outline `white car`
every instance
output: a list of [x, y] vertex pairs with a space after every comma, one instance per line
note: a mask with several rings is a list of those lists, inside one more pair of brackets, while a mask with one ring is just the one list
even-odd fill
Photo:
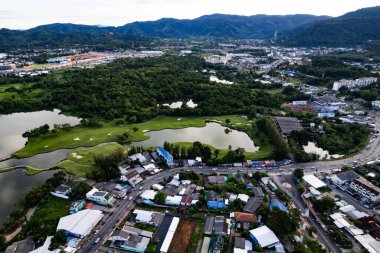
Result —
[[213, 171], [216, 171], [218, 169], [216, 168], [212, 168]]
[[98, 237], [94, 242], [94, 244], [96, 244], [100, 241], [100, 237]]

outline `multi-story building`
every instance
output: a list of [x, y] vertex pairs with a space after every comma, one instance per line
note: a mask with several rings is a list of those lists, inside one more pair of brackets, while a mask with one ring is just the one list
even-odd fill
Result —
[[346, 87], [351, 90], [351, 89], [368, 86], [369, 85], [373, 83], [377, 82], [377, 78], [373, 77], [367, 77], [365, 78], [361, 78], [353, 80], [342, 79], [342, 80], [334, 82], [333, 86], [333, 90], [336, 91], [343, 87]]
[[373, 202], [380, 199], [380, 189], [365, 179], [361, 177], [358, 178], [352, 181], [350, 187], [357, 193], [361, 196], [364, 197]]
[[111, 206], [114, 204], [115, 200], [111, 194], [107, 192], [103, 191], [99, 191], [98, 189], [94, 188], [86, 194], [86, 198], [89, 200], [94, 202], [100, 205], [107, 206]]

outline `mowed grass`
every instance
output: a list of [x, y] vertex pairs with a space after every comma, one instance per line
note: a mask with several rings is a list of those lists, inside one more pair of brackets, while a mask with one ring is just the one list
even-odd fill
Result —
[[75, 149], [68, 153], [66, 160], [63, 161], [57, 164], [57, 167], [63, 169], [68, 173], [73, 175], [77, 178], [81, 177], [85, 177], [87, 173], [91, 173], [97, 169], [94, 160], [95, 155], [100, 154], [107, 154], [114, 151], [119, 148], [124, 148], [127, 152], [127, 149], [121, 145], [117, 143], [105, 143], [93, 147], [87, 148], [81, 148]]
[[[166, 129], [177, 129], [189, 127], [201, 127], [205, 126], [207, 120], [212, 120], [217, 121], [226, 126], [226, 120], [230, 119], [229, 127], [246, 132], [255, 143], [256, 145], [260, 146], [260, 151], [255, 153], [247, 153], [248, 157], [252, 159], [258, 159], [266, 157], [271, 154], [271, 146], [263, 139], [256, 140], [253, 135], [251, 126], [252, 121], [247, 119], [247, 117], [238, 115], [225, 115], [227, 116], [204, 117], [184, 117], [180, 118], [176, 117], [160, 116], [146, 122], [137, 124], [119, 125], [114, 121], [104, 123], [103, 127], [96, 128], [76, 127], [69, 131], [61, 131], [55, 134], [51, 133], [40, 137], [29, 139], [28, 144], [20, 150], [14, 153], [17, 157], [29, 157], [41, 153], [48, 152], [63, 148], [92, 147], [105, 142], [116, 142], [117, 136], [128, 132], [128, 141], [140, 141], [150, 138], [144, 134], [148, 131], [154, 131]], [[74, 162], [63, 162], [59, 165], [64, 166], [69, 170], [72, 169], [75, 174], [75, 163], [82, 165], [89, 166], [89, 164], [76, 160], [69, 159]], [[133, 131], [134, 127], [139, 130]], [[88, 170], [92, 169], [88, 166]]]
[[37, 174], [43, 171], [45, 171], [40, 169], [39, 169], [27, 166], [28, 167], [22, 168], [10, 167], [0, 168], [0, 173], [8, 172], [16, 169], [23, 169], [25, 170], [25, 174], [29, 176], [32, 176]]

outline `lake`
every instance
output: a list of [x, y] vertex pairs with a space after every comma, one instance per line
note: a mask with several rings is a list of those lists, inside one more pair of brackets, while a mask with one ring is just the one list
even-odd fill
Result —
[[22, 134], [26, 131], [47, 124], [52, 128], [54, 124], [62, 124], [67, 123], [71, 125], [75, 125], [80, 123], [80, 119], [76, 117], [67, 116], [60, 114], [60, 110], [55, 110], [51, 111], [44, 111], [21, 113], [15, 113], [7, 115], [0, 115], [0, 158], [8, 156], [25, 146], [27, 139], [22, 137]]
[[2, 226], [6, 218], [13, 210], [19, 199], [25, 197], [26, 194], [31, 190], [33, 186], [38, 185], [44, 183], [47, 179], [51, 178], [53, 174], [58, 171], [45, 171], [33, 176], [27, 176], [22, 169], [18, 169], [8, 172], [4, 173], [0, 173], [0, 186], [1, 184], [0, 199], [1, 204], [0, 213], [0, 227]]
[[148, 139], [143, 141], [137, 142], [132, 142], [131, 145], [147, 147], [163, 145], [165, 141], [173, 143], [178, 142], [193, 142], [198, 141], [204, 144], [208, 144], [218, 149], [228, 149], [229, 145], [231, 145], [232, 149], [240, 148], [244, 148], [247, 152], [255, 152], [259, 150], [259, 147], [254, 145], [253, 141], [250, 138], [246, 133], [235, 130], [231, 130], [227, 135], [225, 132], [226, 127], [223, 126], [218, 123], [210, 122], [212, 123], [207, 123], [205, 127], [191, 127], [180, 129], [168, 129], [156, 131], [150, 131], [145, 133], [145, 135], [151, 137]]

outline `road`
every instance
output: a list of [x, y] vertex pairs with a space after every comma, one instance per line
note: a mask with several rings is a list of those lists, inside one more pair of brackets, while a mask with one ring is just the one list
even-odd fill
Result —
[[[339, 160], [325, 161], [319, 161], [308, 163], [303, 163], [281, 166], [280, 170], [276, 169], [260, 168], [244, 168], [234, 167], [230, 168], [224, 167], [219, 167], [216, 171], [211, 168], [206, 166], [200, 167], [175, 168], [161, 172], [146, 179], [139, 185], [139, 189], [142, 191], [149, 189], [154, 184], [159, 182], [163, 179], [176, 174], [184, 170], [191, 170], [197, 172], [209, 173], [216, 172], [221, 174], [226, 173], [232, 173], [241, 171], [245, 172], [266, 171], [272, 176], [292, 172], [294, 168], [304, 168], [305, 173], [320, 172], [330, 172], [334, 169], [338, 169], [345, 165], [354, 165], [354, 161], [358, 161], [362, 164], [379, 158], [380, 150], [380, 138], [375, 138], [369, 149], [365, 149], [354, 156]], [[112, 231], [116, 223], [128, 212], [134, 208], [135, 201], [139, 194], [139, 190], [133, 189], [125, 200], [121, 200], [113, 213], [110, 214], [102, 226], [101, 224], [97, 235], [92, 234], [87, 236], [80, 246], [81, 252], [92, 253], [96, 251], [96, 249], [100, 247], [103, 241]], [[310, 219], [314, 226], [318, 227], [318, 234], [325, 245], [327, 247], [334, 252], [340, 252], [340, 251], [326, 234], [320, 230], [320, 226], [314, 220]], [[380, 125], [380, 114], [377, 112], [369, 112], [369, 116], [376, 120], [376, 130], [379, 130], [377, 125]], [[303, 203], [294, 195], [294, 202], [300, 210], [304, 210]], [[99, 242], [95, 243], [96, 238], [102, 238]], [[131, 201], [128, 199], [132, 197]]]

